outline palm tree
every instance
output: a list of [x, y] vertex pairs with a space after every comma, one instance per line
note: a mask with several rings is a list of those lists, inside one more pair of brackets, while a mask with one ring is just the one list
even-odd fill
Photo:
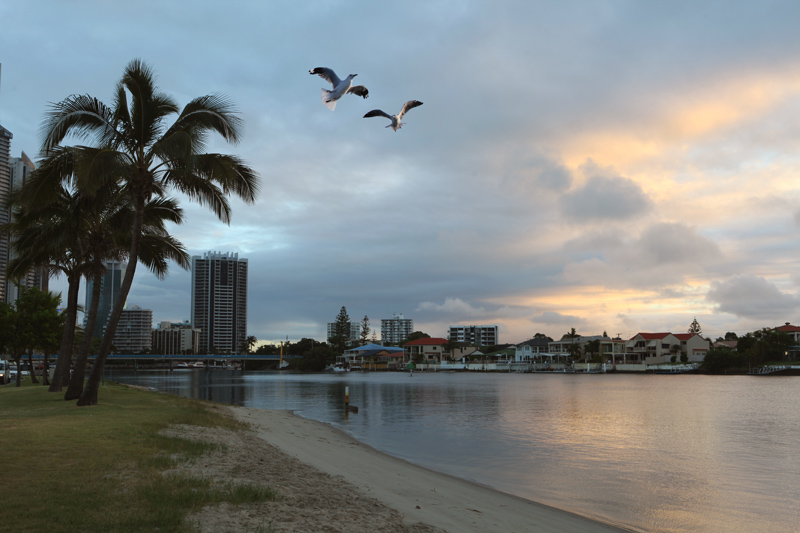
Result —
[[[79, 399], [84, 389], [85, 371], [96, 322], [103, 276], [106, 272], [105, 261], [109, 259], [122, 259], [113, 243], [129, 241], [130, 234], [124, 231], [119, 235], [116, 228], [128, 228], [134, 215], [126, 202], [106, 211], [106, 217], [98, 217], [93, 227], [96, 231], [91, 248], [91, 264], [88, 269], [93, 279], [93, 292], [83, 339], [78, 349], [75, 364], [64, 400]], [[173, 198], [156, 198], [149, 202], [145, 210], [145, 221], [139, 259], [158, 279], [164, 279], [168, 271], [168, 259], [174, 260], [183, 269], [189, 269], [189, 257], [182, 244], [167, 234], [164, 223], [168, 221], [178, 224], [182, 223], [182, 211]], [[114, 198], [121, 199], [118, 194]], [[114, 203], [106, 203], [107, 207]]]
[[[97, 147], [77, 146], [81, 153], [82, 171], [74, 174], [79, 190], [94, 191], [110, 180], [117, 181], [130, 198], [134, 213], [128, 257], [129, 263], [94, 366], [78, 405], [95, 405], [103, 367], [134, 276], [142, 241], [145, 204], [155, 196], [162, 196], [171, 188], [211, 208], [220, 220], [229, 224], [231, 211], [226, 195], [233, 193], [248, 203], [254, 202], [258, 187], [258, 175], [237, 157], [215, 153], [203, 153], [209, 134], [216, 133], [229, 143], [239, 142], [241, 122], [227, 99], [219, 95], [208, 95], [196, 98], [180, 110], [170, 97], [157, 91], [153, 71], [140, 60], [133, 60], [127, 66], [116, 88], [114, 104], [110, 107], [87, 95], [74, 95], [53, 106], [43, 125], [45, 136], [43, 148], [47, 151], [60, 145], [70, 135], [95, 141]], [[35, 202], [46, 202], [48, 193], [44, 189]], [[178, 115], [168, 128], [164, 122], [172, 115]]]
[[24, 185], [10, 195], [9, 205], [12, 209], [11, 222], [2, 226], [0, 230], [11, 237], [13, 246], [18, 256], [8, 263], [7, 272], [9, 278], [21, 278], [33, 267], [43, 267], [50, 273], [65, 273], [68, 282], [66, 317], [56, 366], [49, 392], [59, 392], [69, 373], [69, 366], [77, 314], [79, 285], [87, 260], [85, 234], [82, 230], [85, 210], [90, 203], [86, 197], [70, 191], [59, 182], [49, 188], [50, 202], [38, 205], [29, 201], [36, 191], [40, 176], [63, 176], [72, 173], [74, 161], [70, 150], [55, 150], [45, 159], [45, 164], [35, 171]]

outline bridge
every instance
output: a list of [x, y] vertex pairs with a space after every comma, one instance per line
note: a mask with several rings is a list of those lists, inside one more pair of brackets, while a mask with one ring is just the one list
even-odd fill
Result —
[[[280, 355], [249, 354], [233, 355], [203, 354], [186, 355], [163, 354], [109, 354], [106, 359], [115, 361], [124, 360], [149, 361], [157, 362], [162, 361], [166, 362], [171, 361], [181, 362], [200, 361], [232, 362], [253, 361], [270, 361], [279, 362], [281, 359]], [[33, 361], [42, 361], [44, 358], [43, 354], [33, 354]], [[51, 363], [58, 359], [58, 355], [50, 355], [50, 359]], [[28, 356], [27, 354], [21, 357], [22, 362], [27, 362]], [[283, 359], [286, 360], [294, 356], [284, 354]], [[95, 359], [96, 355], [89, 355], [90, 360]]]

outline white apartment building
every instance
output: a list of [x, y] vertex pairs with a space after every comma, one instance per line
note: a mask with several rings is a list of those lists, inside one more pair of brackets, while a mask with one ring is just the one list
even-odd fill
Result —
[[451, 341], [468, 343], [475, 346], [493, 346], [499, 344], [499, 325], [449, 325], [449, 337]]
[[152, 348], [155, 353], [167, 355], [181, 355], [196, 354], [198, 349], [200, 336], [200, 330], [191, 326], [189, 322], [172, 323], [168, 321], [162, 321], [157, 328], [152, 330]]
[[152, 309], [143, 309], [135, 305], [132, 308], [124, 309], [119, 320], [115, 334], [112, 343], [117, 353], [134, 353], [149, 352], [152, 345]]
[[[361, 328], [361, 324], [357, 323], [349, 322], [349, 336], [347, 340], [350, 342], [358, 342], [360, 338]], [[327, 339], [330, 341], [335, 335], [335, 323], [327, 323]]]
[[413, 319], [406, 319], [402, 313], [393, 313], [392, 319], [381, 319], [381, 341], [385, 344], [398, 344], [406, 340], [414, 330]]

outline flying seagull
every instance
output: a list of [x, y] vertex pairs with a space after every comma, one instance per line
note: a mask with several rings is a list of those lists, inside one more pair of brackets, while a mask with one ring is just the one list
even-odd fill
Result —
[[367, 98], [369, 93], [367, 88], [362, 85], [352, 86], [352, 80], [358, 74], [351, 74], [341, 81], [332, 69], [323, 67], [318, 67], [308, 71], [312, 75], [318, 75], [333, 85], [333, 90], [327, 90], [323, 88], [321, 96], [323, 104], [332, 111], [335, 109], [336, 103], [343, 95], [350, 93]]
[[381, 116], [389, 119], [391, 123], [385, 127], [390, 127], [395, 131], [401, 128], [403, 124], [401, 121], [404, 115], [410, 110], [423, 104], [422, 102], [415, 100], [410, 100], [405, 103], [401, 111], [395, 115], [391, 115], [379, 109], [372, 110], [365, 114], [363, 118], [367, 118]]

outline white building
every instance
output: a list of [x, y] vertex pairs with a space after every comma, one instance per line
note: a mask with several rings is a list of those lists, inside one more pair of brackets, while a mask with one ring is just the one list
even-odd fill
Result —
[[496, 325], [451, 325], [449, 328], [449, 337], [451, 341], [468, 343], [477, 346], [493, 346], [499, 344], [499, 338], [498, 333], [499, 327]]
[[403, 314], [393, 313], [392, 319], [381, 319], [381, 341], [385, 344], [398, 344], [406, 340], [414, 330], [413, 319], [405, 319]]
[[143, 309], [135, 305], [132, 308], [124, 309], [120, 317], [112, 343], [117, 353], [134, 353], [149, 352], [152, 345], [152, 310], [148, 309]]
[[172, 323], [168, 321], [162, 321], [157, 328], [152, 330], [152, 348], [155, 353], [169, 355], [185, 355], [198, 353], [198, 349], [200, 336], [200, 330], [194, 327], [188, 322]]
[[[349, 336], [347, 340], [350, 342], [358, 342], [360, 339], [361, 327], [360, 323], [349, 322]], [[335, 335], [335, 323], [327, 323], [327, 339], [330, 341]]]

